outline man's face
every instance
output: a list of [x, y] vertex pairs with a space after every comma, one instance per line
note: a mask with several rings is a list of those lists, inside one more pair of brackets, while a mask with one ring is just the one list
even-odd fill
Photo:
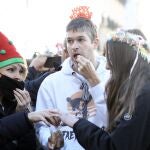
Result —
[[98, 48], [97, 47], [97, 44], [98, 42], [96, 38], [94, 41], [91, 41], [91, 40], [87, 33], [85, 32], [84, 32], [72, 31], [72, 30], [67, 32], [66, 40], [67, 44], [67, 48], [69, 55], [73, 61], [74, 63], [78, 54], [79, 55], [80, 55], [92, 61], [93, 61], [94, 57], [94, 49]]

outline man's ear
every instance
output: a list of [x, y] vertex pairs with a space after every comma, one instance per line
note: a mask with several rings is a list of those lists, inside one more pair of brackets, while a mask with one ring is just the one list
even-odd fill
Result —
[[93, 40], [94, 48], [95, 49], [97, 49], [99, 45], [99, 39], [97, 38], [95, 38], [94, 42]]

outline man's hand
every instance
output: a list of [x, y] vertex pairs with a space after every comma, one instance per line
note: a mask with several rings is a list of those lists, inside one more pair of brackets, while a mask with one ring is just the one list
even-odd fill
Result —
[[78, 72], [86, 78], [92, 87], [96, 85], [100, 82], [100, 78], [99, 80], [97, 73], [96, 74], [96, 70], [94, 66], [91, 61], [80, 55], [78, 55], [76, 59], [77, 64], [78, 68]]

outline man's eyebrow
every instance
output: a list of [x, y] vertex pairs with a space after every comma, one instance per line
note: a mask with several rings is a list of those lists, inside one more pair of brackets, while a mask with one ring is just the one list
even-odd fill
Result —
[[85, 36], [78, 36], [78, 38], [85, 38]]
[[71, 37], [67, 37], [66, 39], [73, 39]]
[[85, 36], [77, 36], [76, 38], [68, 37], [66, 38], [69, 39], [76, 39], [81, 38], [85, 38]]

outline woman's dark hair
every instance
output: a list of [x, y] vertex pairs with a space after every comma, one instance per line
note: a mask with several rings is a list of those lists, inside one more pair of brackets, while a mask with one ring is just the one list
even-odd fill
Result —
[[106, 86], [107, 105], [109, 114], [109, 120], [108, 118], [109, 123], [108, 127], [108, 131], [112, 131], [116, 126], [116, 121], [118, 121], [122, 116], [125, 112], [127, 112], [131, 114], [134, 112], [136, 99], [139, 94], [140, 91], [146, 83], [150, 78], [150, 66], [147, 61], [147, 60], [143, 58], [141, 54], [139, 54], [139, 56], [135, 66], [132, 72], [132, 74], [130, 74], [131, 68], [132, 67], [136, 57], [137, 51], [135, 47], [128, 44], [124, 42], [118, 41], [114, 41], [111, 39], [106, 42], [106, 55], [108, 64], [110, 68], [111, 74], [111, 76]]

